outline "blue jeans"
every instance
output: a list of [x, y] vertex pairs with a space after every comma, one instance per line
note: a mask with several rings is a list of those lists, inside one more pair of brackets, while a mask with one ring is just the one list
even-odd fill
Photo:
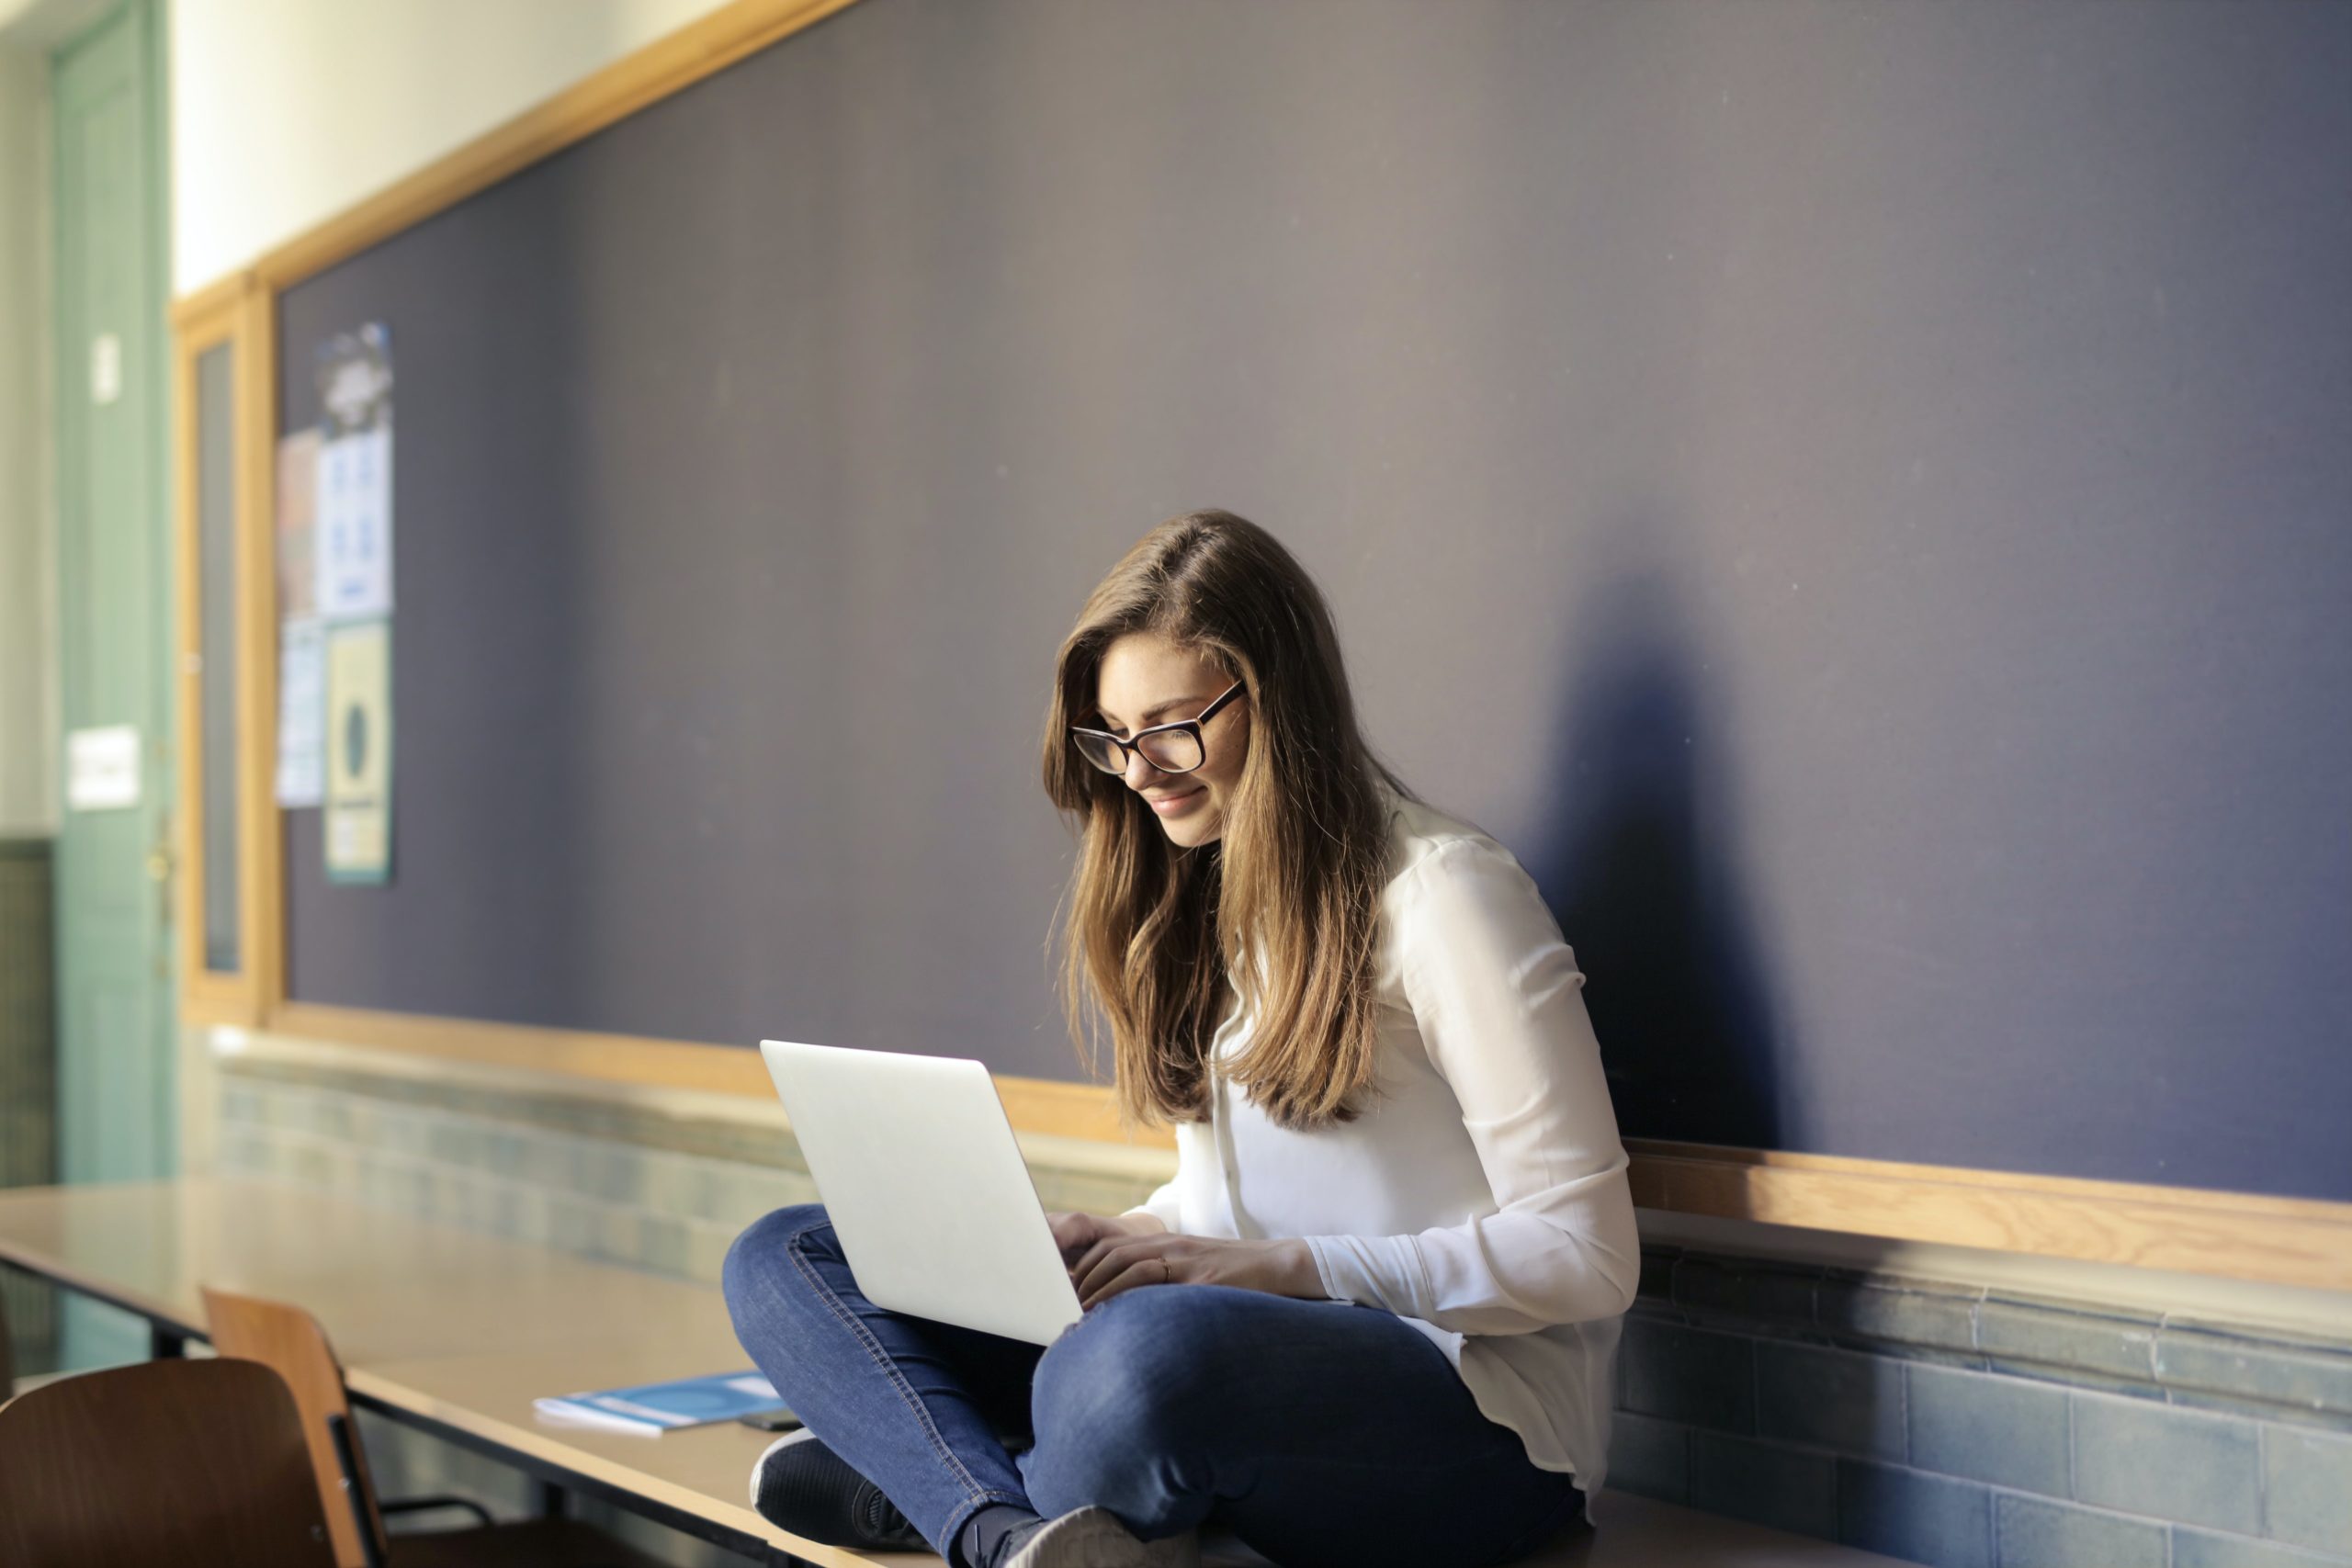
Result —
[[1202, 1283], [1130, 1288], [1102, 1302], [1048, 1348], [881, 1309], [861, 1294], [821, 1204], [770, 1213], [738, 1237], [724, 1264], [724, 1289], [739, 1339], [811, 1432], [879, 1487], [944, 1557], [966, 1518], [987, 1503], [1011, 1503], [1050, 1517], [1090, 1504], [1107, 1507], [1145, 1540], [1216, 1523], [1283, 1568], [1478, 1568], [1520, 1555], [1576, 1518], [1583, 1501], [1569, 1476], [1533, 1466], [1514, 1432], [1484, 1417], [1442, 1350], [1391, 1313]]

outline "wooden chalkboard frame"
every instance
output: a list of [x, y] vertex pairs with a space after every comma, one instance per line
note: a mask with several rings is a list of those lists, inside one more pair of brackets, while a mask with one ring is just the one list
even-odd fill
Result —
[[[639, 110], [853, 4], [854, 0], [738, 0], [616, 62], [266, 254], [251, 268], [192, 292], [175, 304], [175, 367], [221, 341], [232, 344], [239, 372], [240, 526], [245, 530], [239, 648], [249, 667], [241, 685], [239, 812], [243, 831], [245, 966], [233, 981], [212, 977], [184, 989], [183, 1013], [190, 1023], [230, 1022], [424, 1056], [612, 1083], [766, 1097], [772, 1090], [756, 1055], [742, 1048], [300, 1003], [286, 996], [283, 838], [273, 790], [276, 705], [274, 573], [268, 570], [274, 512], [277, 298], [283, 291]], [[1630, 1138], [1635, 1201], [1645, 1208], [1894, 1239], [1979, 1247], [2334, 1290], [2352, 1290], [2352, 1203]], [[1106, 1087], [1003, 1077], [999, 1081], [1015, 1126], [1027, 1133], [1172, 1148], [1165, 1131], [1124, 1137]], [[183, 434], [175, 456], [182, 528], [178, 590], [185, 647], [198, 634], [188, 542], [193, 443]], [[183, 842], [194, 844], [202, 807], [193, 769], [182, 767]], [[200, 869], [183, 880], [183, 900], [200, 896]]]
[[[265, 814], [269, 793], [253, 790], [254, 770], [266, 764], [275, 732], [254, 722], [276, 685], [271, 616], [248, 613], [275, 593], [266, 481], [254, 467], [260, 447], [245, 433], [267, 424], [273, 378], [252, 356], [267, 340], [259, 294], [243, 278], [181, 301], [173, 310], [173, 536], [175, 541], [176, 679], [180, 729], [175, 894], [183, 1016], [190, 1022], [247, 1024], [259, 1021], [264, 973], [270, 973], [281, 934], [274, 920], [278, 905], [255, 892], [275, 871], [274, 855], [264, 841], [277, 831], [274, 814]], [[231, 354], [236, 587], [239, 615], [234, 721], [238, 798], [222, 805], [238, 818], [239, 967], [217, 971], [207, 964], [203, 939], [206, 884], [203, 780], [204, 720], [198, 487], [200, 438], [195, 370], [202, 355], [224, 345]]]

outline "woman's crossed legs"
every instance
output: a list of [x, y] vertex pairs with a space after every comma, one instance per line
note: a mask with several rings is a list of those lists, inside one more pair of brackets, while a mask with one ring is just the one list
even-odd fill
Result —
[[879, 1486], [944, 1556], [966, 1519], [987, 1503], [1010, 1503], [1051, 1517], [1091, 1504], [1108, 1508], [1146, 1540], [1216, 1522], [1284, 1568], [1480, 1565], [1504, 1561], [1569, 1522], [1581, 1502], [1568, 1476], [1532, 1466], [1515, 1433], [1485, 1418], [1439, 1347], [1388, 1312], [1213, 1285], [1139, 1286], [1106, 1299], [1047, 1348], [877, 1308], [859, 1292], [821, 1204], [779, 1209], [748, 1228], [726, 1259], [725, 1290], [740, 1339], [815, 1436]]

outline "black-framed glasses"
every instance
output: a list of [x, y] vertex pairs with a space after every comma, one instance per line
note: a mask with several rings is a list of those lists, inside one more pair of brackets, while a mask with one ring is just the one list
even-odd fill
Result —
[[1105, 731], [1075, 726], [1069, 728], [1079, 751], [1096, 768], [1105, 773], [1125, 775], [1130, 755], [1139, 752], [1153, 768], [1166, 773], [1185, 773], [1199, 768], [1206, 755], [1201, 728], [1243, 690], [1243, 682], [1237, 681], [1193, 718], [1144, 728], [1128, 739]]

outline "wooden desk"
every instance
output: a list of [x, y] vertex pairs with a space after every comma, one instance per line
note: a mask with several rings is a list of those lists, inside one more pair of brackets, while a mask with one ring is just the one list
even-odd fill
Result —
[[[724, 1346], [686, 1341], [657, 1346], [641, 1341], [625, 1349], [510, 1352], [425, 1358], [385, 1363], [348, 1374], [355, 1398], [469, 1448], [565, 1475], [569, 1483], [657, 1517], [691, 1517], [720, 1526], [743, 1538], [793, 1542], [752, 1509], [747, 1485], [752, 1461], [774, 1438], [730, 1423], [672, 1431], [657, 1438], [546, 1425], [535, 1417], [532, 1401], [545, 1393], [625, 1385], [698, 1374], [729, 1363], [711, 1355], [736, 1344], [729, 1331]], [[941, 1568], [932, 1553], [860, 1553], [804, 1543], [787, 1548], [810, 1561], [831, 1564], [885, 1563], [911, 1568]]]
[[[556, 1487], [594, 1495], [763, 1562], [810, 1562], [825, 1568], [940, 1568], [931, 1553], [854, 1553], [797, 1538], [759, 1517], [746, 1495], [750, 1466], [772, 1437], [729, 1423], [644, 1438], [539, 1423], [530, 1404], [537, 1395], [706, 1373], [748, 1364], [717, 1291], [462, 1229], [429, 1224], [279, 1183], [232, 1179], [0, 1190], [0, 1260], [146, 1317], [164, 1355], [206, 1336], [199, 1284], [297, 1303], [321, 1319], [343, 1359], [354, 1402], [520, 1469]], [[1598, 1503], [1601, 1530], [1574, 1535], [1519, 1568], [1902, 1568], [1894, 1560], [1610, 1491]], [[1204, 1545], [1210, 1564], [1263, 1563], [1235, 1542], [1212, 1536]]]
[[[748, 1506], [750, 1465], [773, 1437], [730, 1423], [645, 1439], [539, 1425], [530, 1412], [533, 1396], [749, 1366], [716, 1290], [459, 1228], [430, 1224], [286, 1184], [251, 1179], [194, 1179], [0, 1190], [0, 1259], [146, 1318], [161, 1355], [207, 1337], [200, 1284], [300, 1303], [321, 1320], [344, 1363], [355, 1403], [500, 1460], [564, 1491], [596, 1496], [757, 1561], [854, 1568], [872, 1562], [938, 1565], [930, 1554], [860, 1555], [798, 1538], [770, 1525]], [[468, 1378], [503, 1398], [503, 1419], [486, 1419], [469, 1406]]]
[[254, 1179], [195, 1179], [0, 1190], [0, 1258], [145, 1317], [163, 1338], [206, 1338], [201, 1284], [297, 1303], [321, 1319], [347, 1367], [422, 1356], [630, 1345], [655, 1331], [689, 1333], [702, 1345], [715, 1332], [729, 1349], [723, 1364], [749, 1364], [732, 1336], [721, 1298], [707, 1288], [464, 1229], [419, 1222], [288, 1184]]

